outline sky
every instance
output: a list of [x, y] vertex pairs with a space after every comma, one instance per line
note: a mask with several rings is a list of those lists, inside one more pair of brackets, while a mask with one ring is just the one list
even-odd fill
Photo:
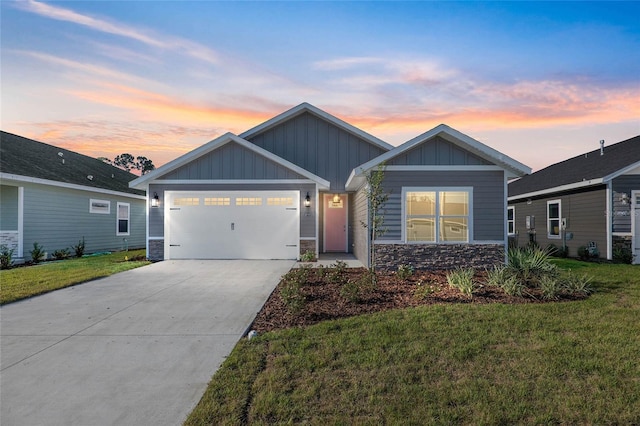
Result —
[[557, 162], [599, 148], [600, 139], [609, 145], [640, 134], [640, 2], [412, 2], [390, 1], [315, 2], [122, 1], [0, 1], [0, 121], [2, 130], [92, 156], [112, 158], [121, 153], [146, 156], [159, 166], [227, 132], [239, 134], [305, 101], [391, 144], [396, 146], [443, 123], [537, 170]]

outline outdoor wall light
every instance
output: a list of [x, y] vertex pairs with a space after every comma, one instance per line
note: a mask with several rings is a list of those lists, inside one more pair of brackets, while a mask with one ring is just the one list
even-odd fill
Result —
[[622, 193], [620, 199], [621, 203], [625, 205], [628, 204], [629, 204], [629, 195], [628, 197], [627, 193]]
[[310, 208], [311, 204], [311, 198], [309, 192], [307, 192], [306, 195], [304, 202], [304, 206], [308, 208]]
[[333, 199], [334, 200], [332, 200], [334, 204], [336, 204], [340, 202], [340, 196], [338, 194], [334, 194]]
[[158, 192], [154, 192], [154, 195], [152, 199], [151, 200], [151, 207], [158, 207], [159, 205], [159, 197], [157, 193]]

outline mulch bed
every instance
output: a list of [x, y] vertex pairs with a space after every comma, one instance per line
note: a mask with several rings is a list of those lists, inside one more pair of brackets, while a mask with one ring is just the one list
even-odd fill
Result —
[[[395, 273], [379, 273], [377, 286], [368, 292], [364, 292], [357, 301], [350, 301], [341, 294], [342, 285], [349, 280], [356, 280], [368, 271], [364, 268], [350, 268], [345, 271], [340, 283], [332, 282], [326, 277], [322, 277], [312, 271], [309, 275], [306, 284], [302, 286], [301, 291], [305, 299], [305, 305], [301, 312], [293, 314], [281, 298], [282, 282], [278, 285], [256, 317], [251, 328], [261, 333], [274, 330], [295, 327], [302, 327], [318, 323], [322, 321], [349, 317], [369, 313], [425, 305], [451, 303], [478, 304], [497, 303], [509, 304], [538, 303], [548, 302], [534, 289], [528, 290], [529, 294], [521, 297], [507, 295], [500, 288], [484, 285], [484, 272], [477, 272], [473, 281], [479, 283], [471, 298], [448, 285], [446, 277], [447, 271], [418, 271], [412, 276], [404, 280], [399, 279]], [[558, 300], [566, 301], [583, 299], [587, 296], [563, 294]]]

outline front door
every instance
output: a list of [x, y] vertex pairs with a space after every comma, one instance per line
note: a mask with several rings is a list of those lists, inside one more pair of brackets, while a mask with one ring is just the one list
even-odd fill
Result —
[[632, 231], [633, 229], [632, 251], [635, 256], [633, 262], [635, 264], [640, 264], [640, 191], [632, 191], [632, 199], [633, 201], [631, 215], [632, 213]]
[[324, 216], [324, 252], [348, 252], [347, 239], [347, 219], [348, 199], [347, 194], [323, 194]]

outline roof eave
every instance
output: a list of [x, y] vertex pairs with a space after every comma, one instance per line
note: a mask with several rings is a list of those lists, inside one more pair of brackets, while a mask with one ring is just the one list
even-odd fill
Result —
[[541, 190], [509, 196], [507, 201], [514, 201], [526, 198], [531, 198], [543, 195], [545, 195], [577, 189], [600, 185], [607, 182], [602, 178], [597, 178], [584, 181], [568, 184], [558, 186]]

